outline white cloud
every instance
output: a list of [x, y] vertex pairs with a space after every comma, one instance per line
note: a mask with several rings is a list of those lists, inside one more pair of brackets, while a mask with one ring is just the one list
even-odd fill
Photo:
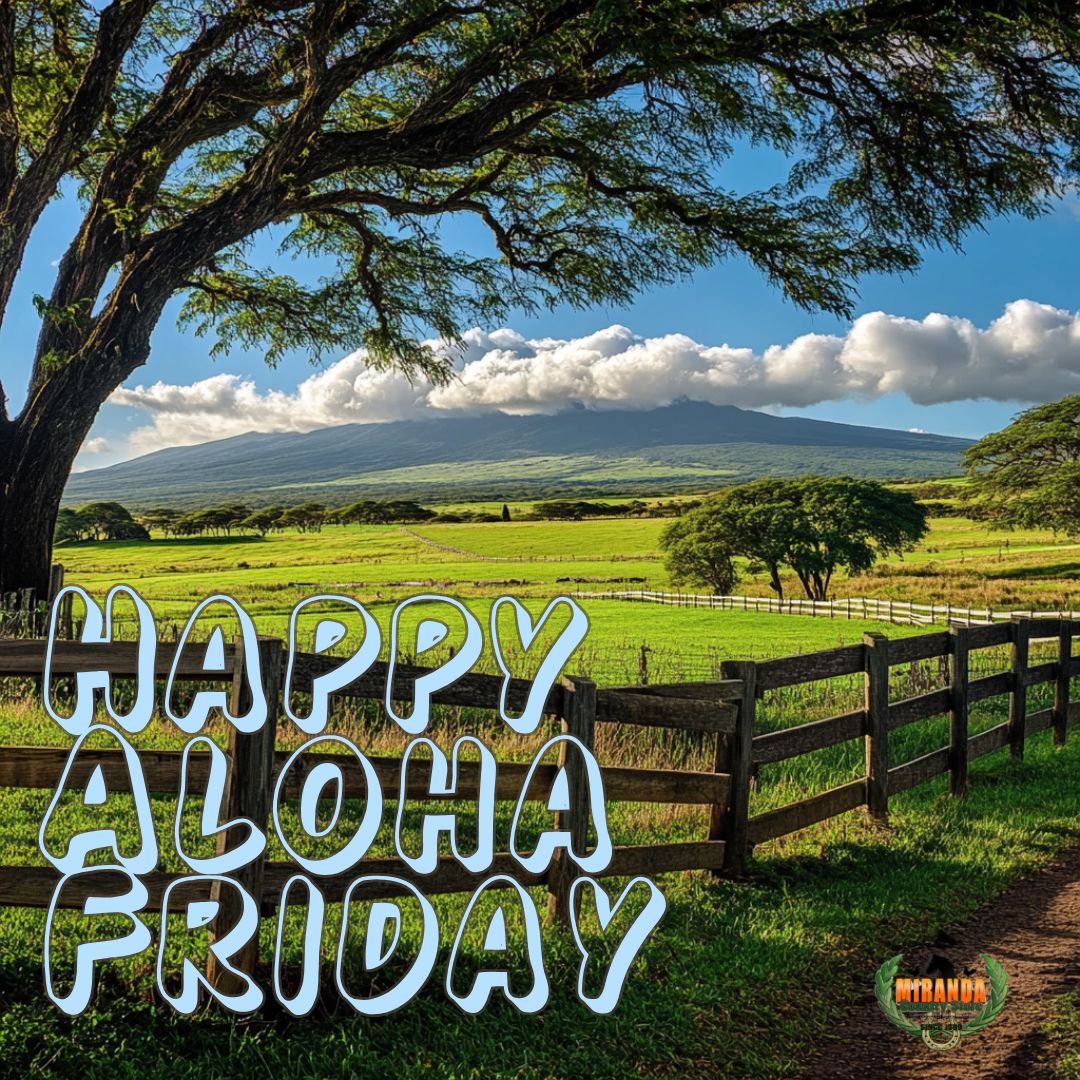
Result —
[[83, 454], [100, 454], [108, 452], [111, 448], [109, 441], [103, 437], [96, 437], [87, 440], [83, 445], [80, 451]]
[[926, 434], [927, 430], [923, 428], [919, 427], [911, 427], [906, 430], [910, 433], [921, 434]]
[[553, 412], [573, 401], [597, 408], [645, 408], [687, 398], [750, 408], [805, 407], [828, 401], [901, 393], [920, 406], [976, 398], [1021, 402], [1048, 400], [1080, 390], [1080, 314], [1026, 300], [1016, 300], [985, 329], [961, 317], [932, 313], [920, 321], [873, 311], [856, 320], [845, 335], [807, 334], [756, 353], [748, 348], [702, 344], [681, 333], [646, 339], [618, 324], [577, 339], [527, 339], [511, 329], [468, 332], [463, 352], [455, 358], [456, 377], [448, 386], [411, 385], [401, 376], [367, 369], [362, 351], [347, 357], [300, 383], [294, 392], [260, 391], [251, 379], [225, 373], [188, 385], [157, 384], [118, 389], [110, 401], [147, 411], [153, 422], [131, 433], [129, 453], [143, 453], [165, 446], [195, 443], [247, 432], [303, 431], [352, 422], [379, 422], [461, 411], [500, 411], [520, 414]]

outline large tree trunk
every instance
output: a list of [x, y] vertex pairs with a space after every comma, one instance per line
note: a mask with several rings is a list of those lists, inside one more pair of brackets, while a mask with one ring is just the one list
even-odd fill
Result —
[[70, 461], [63, 464], [52, 456], [26, 456], [16, 466], [3, 468], [4, 487], [0, 494], [0, 593], [26, 588], [34, 589], [38, 599], [48, 598], [53, 532], [57, 512], [70, 467]]
[[72, 370], [58, 372], [34, 394], [19, 417], [12, 421], [0, 421], [0, 593], [27, 588], [33, 588], [40, 600], [48, 597], [53, 536], [57, 513], [72, 465], [110, 389], [102, 371], [80, 364]]

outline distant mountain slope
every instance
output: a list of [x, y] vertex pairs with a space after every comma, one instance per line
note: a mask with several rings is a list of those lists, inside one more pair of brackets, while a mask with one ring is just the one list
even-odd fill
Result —
[[577, 407], [552, 415], [520, 417], [497, 414], [331, 427], [302, 434], [248, 434], [202, 445], [166, 449], [115, 466], [73, 475], [65, 496], [70, 503], [112, 498], [137, 506], [160, 500], [200, 504], [223, 497], [243, 495], [247, 501], [265, 503], [320, 497], [332, 502], [367, 495], [478, 497], [497, 488], [506, 497], [543, 493], [707, 489], [718, 484], [765, 474], [788, 474], [813, 471], [884, 477], [932, 477], [955, 473], [968, 440], [771, 415], [699, 402], [682, 402], [658, 409], [595, 411]]

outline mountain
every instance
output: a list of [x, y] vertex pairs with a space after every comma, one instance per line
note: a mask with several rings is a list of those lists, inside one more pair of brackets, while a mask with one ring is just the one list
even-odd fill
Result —
[[313, 498], [333, 504], [360, 497], [452, 498], [520, 498], [629, 492], [643, 494], [709, 490], [723, 484], [769, 474], [828, 473], [884, 478], [928, 478], [957, 474], [966, 439], [771, 415], [727, 406], [685, 401], [649, 410], [592, 410], [577, 406], [553, 415], [509, 416], [500, 413], [330, 427], [301, 434], [247, 434], [209, 443], [163, 450], [106, 468], [72, 475], [65, 495], [69, 504], [108, 499], [139, 507], [163, 501], [179, 505], [207, 505], [220, 498], [241, 496], [252, 504], [287, 503]]

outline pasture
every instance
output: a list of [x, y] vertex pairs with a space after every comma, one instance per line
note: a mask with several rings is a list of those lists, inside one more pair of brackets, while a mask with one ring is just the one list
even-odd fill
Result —
[[[301, 1022], [271, 1013], [240, 1022], [210, 1013], [179, 1019], [154, 1000], [146, 962], [113, 966], [96, 1008], [74, 1021], [62, 1017], [40, 992], [43, 913], [19, 908], [0, 911], [0, 1054], [10, 1070], [67, 1076], [196, 1077], [224, 1075], [405, 1076], [621, 1077], [626, 1075], [797, 1076], [850, 1000], [869, 991], [873, 972], [887, 955], [930, 939], [1080, 835], [1080, 735], [1056, 750], [1047, 731], [1030, 741], [1022, 764], [995, 753], [972, 764], [972, 791], [963, 802], [947, 797], [944, 779], [895, 797], [884, 831], [856, 812], [757, 848], [746, 881], [715, 880], [701, 871], [663, 877], [669, 912], [632, 973], [621, 1006], [608, 1018], [587, 1013], [573, 995], [577, 955], [568, 936], [554, 929], [545, 938], [545, 961], [554, 993], [542, 1017], [526, 1017], [505, 1006], [468, 1018], [435, 989], [392, 1017], [367, 1022], [329, 1004]], [[334, 527], [320, 533], [79, 545], [57, 551], [69, 578], [97, 595], [122, 580], [149, 599], [163, 626], [181, 625], [198, 599], [221, 590], [244, 602], [263, 633], [284, 634], [292, 605], [317, 591], [342, 591], [364, 600], [385, 630], [393, 602], [425, 590], [460, 596], [484, 616], [495, 595], [518, 595], [535, 611], [558, 592], [608, 587], [637, 578], [656, 588], [668, 584], [655, 544], [663, 521], [631, 520], [473, 525]], [[714, 677], [722, 660], [787, 655], [859, 640], [868, 629], [898, 637], [914, 631], [878, 623], [724, 612], [585, 600], [591, 634], [567, 668], [608, 685]], [[885, 589], [902, 574], [942, 591], [969, 577], [1027, 587], [1033, 565], [1047, 568], [1048, 595], [1070, 582], [1055, 571], [1080, 555], [1080, 548], [1040, 533], [1003, 539], [958, 519], [944, 519], [916, 554], [881, 569], [862, 585]], [[863, 775], [863, 747], [856, 740], [761, 768], [750, 812], [757, 813]], [[759, 710], [760, 731], [776, 730], [861, 706], [862, 677], [848, 676], [768, 693]], [[712, 747], [681, 733], [615, 730], [597, 743], [602, 762], [709, 769]], [[701, 838], [706, 809], [619, 802], [609, 808], [613, 839], [624, 843]], [[35, 834], [51, 793], [0, 790], [2, 862], [36, 863]], [[0, 701], [0, 743], [63, 745], [64, 738], [31, 701], [12, 696]], [[350, 707], [334, 723], [364, 750], [399, 753], [404, 740], [371, 710]], [[443, 746], [454, 734], [484, 730], [500, 757], [521, 759], [525, 748], [487, 727], [468, 709], [444, 708], [434, 736]], [[946, 741], [947, 720], [937, 717], [898, 731], [897, 756], [906, 760]], [[941, 686], [943, 671], [926, 661], [894, 673], [893, 699]], [[1004, 720], [1006, 702], [1001, 698], [982, 701], [972, 711], [972, 733]], [[435, 897], [440, 923], [456, 927], [467, 897]], [[142, 746], [178, 747], [180, 734], [156, 723], [139, 739]], [[153, 798], [158, 829], [168, 832], [176, 799]], [[520, 964], [522, 943], [511, 927], [508, 955]], [[509, 807], [500, 806], [499, 837], [504, 842]], [[374, 851], [388, 851], [389, 835], [380, 833]], [[1004, 653], [987, 662], [1008, 666]]]
[[[327, 526], [320, 532], [270, 534], [264, 539], [246, 536], [185, 538], [70, 545], [57, 549], [56, 558], [67, 566], [67, 580], [101, 592], [119, 581], [133, 585], [153, 606], [163, 626], [181, 625], [195, 602], [214, 592], [225, 591], [246, 605], [264, 633], [284, 635], [289, 611], [299, 598], [319, 591], [342, 592], [360, 598], [385, 623], [389, 605], [422, 591], [445, 593], [467, 600], [483, 615], [493, 597], [513, 594], [538, 612], [545, 600], [562, 593], [670, 587], [658, 543], [665, 519], [611, 519], [574, 522], [525, 522], [399, 526]], [[638, 681], [643, 659], [650, 681], [711, 677], [722, 660], [787, 655], [860, 640], [864, 631], [883, 627], [872, 622], [673, 609], [650, 605], [582, 599], [592, 628], [577, 658], [577, 670], [606, 685]], [[1000, 532], [960, 518], [933, 519], [930, 533], [917, 550], [852, 579], [838, 573], [833, 594], [982, 606], [1080, 609], [1080, 545], [1050, 532]], [[745, 569], [738, 590], [749, 595], [772, 595], [764, 578]], [[800, 596], [796, 579], [787, 574], [784, 584], [790, 596]], [[890, 634], [904, 634], [905, 628], [891, 626]]]

